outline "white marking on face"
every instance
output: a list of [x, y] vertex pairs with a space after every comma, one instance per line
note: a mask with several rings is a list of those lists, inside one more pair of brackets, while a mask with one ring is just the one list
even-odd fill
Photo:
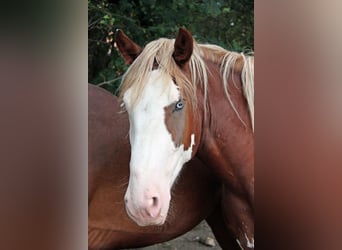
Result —
[[[179, 90], [170, 77], [161, 77], [161, 70], [153, 70], [137, 104], [132, 108], [131, 101], [132, 89], [128, 89], [124, 95], [123, 99], [129, 115], [130, 125], [130, 133], [131, 153], [129, 185], [126, 194], [126, 198], [132, 203], [128, 208], [135, 217], [139, 217], [139, 211], [147, 193], [151, 193], [151, 195], [160, 197], [161, 206], [160, 213], [164, 215], [163, 219], [165, 220], [169, 206], [170, 196], [170, 190], [184, 163], [191, 159], [192, 151], [192, 147], [195, 143], [195, 135], [191, 134], [191, 145], [186, 151], [183, 144], [176, 148], [171, 135], [166, 126], [165, 121], [165, 112], [164, 108], [180, 99], [180, 94]], [[167, 85], [166, 83], [161, 81], [167, 81]]]

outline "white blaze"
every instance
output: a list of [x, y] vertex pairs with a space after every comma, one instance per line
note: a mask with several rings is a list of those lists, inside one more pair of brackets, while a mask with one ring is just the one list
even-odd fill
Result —
[[[137, 104], [132, 108], [131, 103], [132, 89], [128, 89], [124, 95], [124, 101], [129, 115], [130, 125], [131, 158], [130, 165], [130, 176], [129, 185], [126, 193], [137, 208], [147, 189], [148, 190], [160, 193], [162, 203], [161, 212], [165, 216], [168, 210], [170, 197], [170, 190], [184, 163], [191, 159], [192, 151], [192, 147], [195, 143], [195, 137], [193, 133], [191, 136], [191, 145], [186, 151], [183, 144], [176, 148], [171, 135], [166, 126], [165, 121], [165, 112], [164, 108], [178, 101], [180, 97], [180, 92], [170, 77], [162, 78], [160, 70], [153, 70], [149, 79]], [[167, 85], [163, 81], [167, 80]]]

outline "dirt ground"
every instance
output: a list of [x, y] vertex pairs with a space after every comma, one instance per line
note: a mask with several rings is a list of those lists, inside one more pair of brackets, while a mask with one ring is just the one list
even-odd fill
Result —
[[[200, 249], [205, 250], [203, 249], [210, 250], [221, 250], [221, 249], [216, 241], [212, 232], [207, 223], [203, 221], [203, 222], [198, 225], [191, 231], [177, 238], [170, 241], [150, 246], [149, 247], [137, 248], [135, 249], [146, 250], [196, 250]], [[208, 243], [214, 242], [214, 246], [209, 246], [205, 244], [206, 239]], [[133, 250], [131, 249], [125, 249], [128, 250]]]

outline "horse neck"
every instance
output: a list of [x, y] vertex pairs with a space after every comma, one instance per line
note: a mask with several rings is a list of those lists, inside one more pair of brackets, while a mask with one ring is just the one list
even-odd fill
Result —
[[[206, 116], [203, 115], [202, 128], [202, 135], [200, 145], [197, 154], [202, 161], [212, 168], [229, 187], [237, 192], [247, 192], [253, 196], [254, 176], [254, 141], [252, 128], [247, 103], [242, 93], [241, 78], [240, 79], [241, 72], [236, 72], [229, 77], [229, 90], [232, 101], [240, 117], [234, 111], [225, 93], [220, 74], [219, 65], [209, 62], [208, 65], [209, 74], [207, 94], [207, 105]], [[235, 77], [235, 87], [232, 82], [231, 77]], [[203, 90], [200, 92], [199, 96], [203, 96]]]

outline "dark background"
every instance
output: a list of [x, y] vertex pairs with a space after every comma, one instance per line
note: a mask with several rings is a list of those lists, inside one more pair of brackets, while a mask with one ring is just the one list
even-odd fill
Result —
[[195, 39], [201, 43], [210, 43], [219, 45], [229, 50], [240, 51], [254, 51], [254, 2], [250, 0], [211, 0], [205, 1], [149, 0], [145, 1], [137, 0], [124, 0], [118, 1], [96, 0], [88, 0], [88, 78], [89, 82], [103, 87], [110, 91], [114, 92], [121, 80], [121, 76], [127, 68], [123, 60], [113, 46], [113, 41], [116, 29], [121, 29], [134, 41], [141, 46], [161, 37], [174, 38], [178, 31], [179, 27], [185, 27], [193, 34]]

